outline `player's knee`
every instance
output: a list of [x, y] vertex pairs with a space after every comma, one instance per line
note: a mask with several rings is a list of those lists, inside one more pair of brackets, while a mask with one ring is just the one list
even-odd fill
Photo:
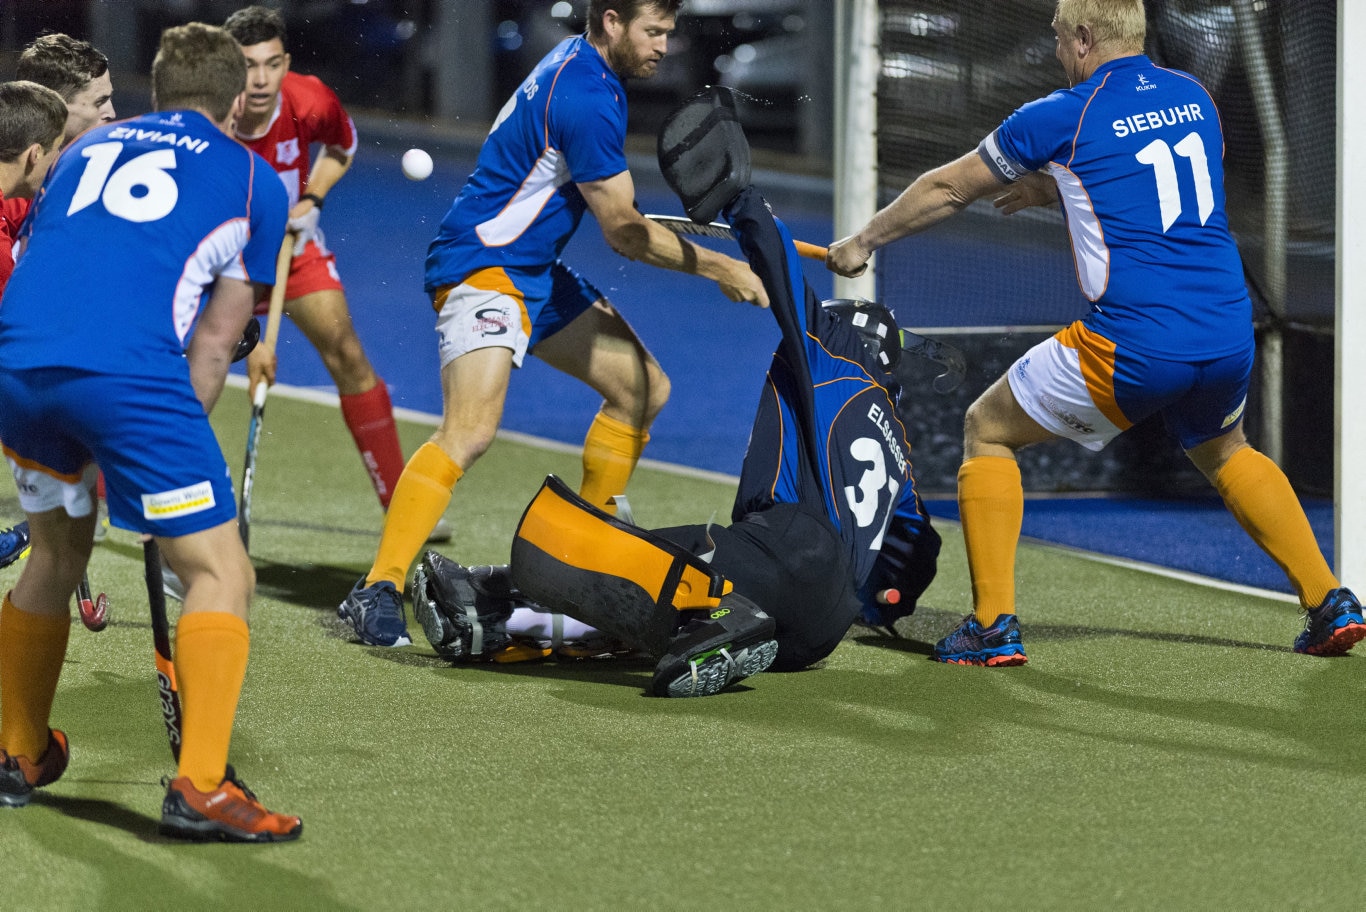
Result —
[[348, 336], [337, 336], [319, 346], [319, 354], [337, 386], [345, 394], [349, 392], [364, 391], [362, 387], [372, 386], [377, 378], [358, 338], [352, 333]]
[[986, 431], [990, 424], [986, 417], [987, 408], [980, 397], [972, 403], [965, 412], [963, 429], [965, 449], [970, 449], [973, 444], [983, 442]]
[[431, 436], [430, 441], [439, 447], [452, 461], [463, 469], [467, 469], [485, 453], [491, 445], [497, 432], [497, 422], [476, 422], [444, 425]]
[[645, 388], [643, 392], [643, 408], [647, 425], [652, 422], [664, 408], [671, 394], [671, 381], [657, 363], [650, 361], [645, 374]]
[[1013, 434], [1007, 419], [1002, 413], [999, 403], [985, 393], [970, 405], [964, 415], [964, 457], [983, 455], [984, 448], [1003, 447], [1012, 450], [1017, 449], [1017, 441], [1013, 440]]

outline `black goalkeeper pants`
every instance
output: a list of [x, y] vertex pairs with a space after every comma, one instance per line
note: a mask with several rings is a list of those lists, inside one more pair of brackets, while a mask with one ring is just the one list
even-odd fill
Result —
[[[850, 582], [852, 575], [845, 546], [827, 519], [797, 505], [783, 503], [747, 516], [729, 526], [710, 526], [710, 535], [716, 549], [710, 564], [732, 582], [735, 591], [754, 602], [776, 621], [779, 650], [772, 670], [789, 671], [803, 668], [828, 656], [837, 646], [861, 610]], [[652, 531], [699, 555], [707, 551], [707, 525], [685, 525]]]

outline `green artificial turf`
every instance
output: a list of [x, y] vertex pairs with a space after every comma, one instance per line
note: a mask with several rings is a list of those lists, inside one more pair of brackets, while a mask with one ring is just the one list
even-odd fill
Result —
[[[1024, 545], [1019, 560], [1020, 610], [1030, 665], [996, 671], [931, 663], [928, 645], [958, 622], [970, 599], [959, 531], [947, 524], [940, 575], [897, 641], [859, 627], [819, 669], [758, 676], [715, 698], [670, 701], [644, 696], [652, 667], [635, 659], [455, 669], [436, 659], [414, 622], [415, 646], [391, 651], [360, 647], [334, 608], [372, 559], [382, 516], [336, 408], [271, 398], [259, 466], [252, 549], [259, 576], [251, 659], [231, 754], [239, 772], [270, 807], [304, 816], [304, 838], [281, 846], [182, 845], [155, 834], [164, 777], [174, 772], [159, 716], [139, 545], [119, 529], [94, 553], [91, 580], [113, 600], [111, 627], [93, 635], [76, 624], [52, 722], [71, 736], [71, 768], [26, 809], [0, 811], [3, 909], [893, 909], [912, 908], [1358, 909], [1366, 716], [1361, 658], [1322, 660], [1290, 653], [1299, 622], [1292, 606], [1084, 560], [1056, 549]], [[500, 441], [460, 484], [448, 513], [458, 537], [442, 551], [466, 563], [505, 561], [512, 528], [547, 471], [578, 483], [578, 457]], [[653, 526], [728, 517], [730, 490], [713, 482], [641, 469], [629, 492], [639, 521]], [[249, 407], [241, 390], [229, 389], [214, 417], [236, 475]], [[430, 429], [404, 424], [404, 448], [411, 453]]]

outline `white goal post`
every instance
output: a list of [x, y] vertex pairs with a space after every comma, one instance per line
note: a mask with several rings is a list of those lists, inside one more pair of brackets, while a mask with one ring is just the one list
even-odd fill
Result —
[[1366, 149], [1366, 58], [1359, 51], [1366, 46], [1366, 5], [1357, 0], [1338, 0], [1337, 85], [1336, 337], [1335, 374], [1336, 406], [1335, 461], [1335, 551], [1337, 571], [1345, 585], [1366, 589], [1366, 409], [1359, 407], [1366, 402], [1366, 373], [1361, 355], [1366, 349], [1366, 172], [1358, 165]]
[[[863, 226], [878, 210], [877, 124], [877, 87], [881, 64], [879, 41], [880, 19], [877, 0], [836, 0], [835, 17], [833, 188], [834, 209], [833, 220], [834, 236], [841, 239]], [[875, 299], [876, 254], [869, 268], [858, 278], [835, 277], [834, 288], [835, 297]]]

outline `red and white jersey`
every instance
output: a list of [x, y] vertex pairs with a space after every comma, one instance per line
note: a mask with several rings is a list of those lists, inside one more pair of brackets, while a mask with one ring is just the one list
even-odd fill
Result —
[[11, 199], [0, 196], [0, 292], [1, 294], [13, 271], [15, 263], [15, 247], [21, 227], [31, 205], [32, 200], [20, 198]]
[[298, 202], [307, 184], [310, 170], [310, 149], [314, 143], [342, 148], [349, 155], [354, 155], [358, 142], [355, 126], [334, 92], [315, 77], [288, 72], [284, 77], [276, 108], [265, 132], [253, 138], [237, 133], [237, 138], [253, 151], [262, 156], [278, 173], [288, 193], [291, 208]]

